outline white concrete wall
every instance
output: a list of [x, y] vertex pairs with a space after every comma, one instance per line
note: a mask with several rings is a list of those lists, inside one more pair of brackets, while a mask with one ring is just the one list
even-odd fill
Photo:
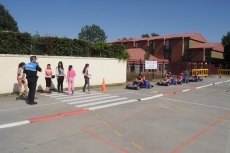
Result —
[[[45, 74], [44, 70], [45, 70], [47, 64], [50, 64], [54, 75], [55, 73], [55, 69], [57, 66], [59, 61], [62, 61], [64, 66], [65, 72], [68, 70], [68, 65], [73, 65], [73, 68], [76, 72], [75, 87], [82, 87], [84, 84], [84, 78], [82, 73], [85, 63], [89, 63], [90, 67], [89, 68], [89, 72], [92, 76], [90, 80], [90, 85], [101, 85], [104, 77], [105, 79], [105, 84], [121, 83], [126, 82], [126, 61], [118, 61], [117, 59], [105, 58], [93, 58], [75, 57], [41, 56], [37, 56], [38, 60], [37, 61], [41, 67], [43, 71], [38, 73], [39, 78], [37, 84], [37, 89], [41, 90], [41, 89], [45, 90]], [[30, 55], [18, 55], [0, 54], [0, 70], [1, 74], [0, 85], [0, 94], [16, 92], [18, 91], [17, 79], [17, 74], [16, 74], [19, 62], [23, 62], [28, 63]], [[57, 88], [57, 80], [52, 78], [53, 87]], [[67, 88], [67, 83], [64, 79], [64, 88]]]

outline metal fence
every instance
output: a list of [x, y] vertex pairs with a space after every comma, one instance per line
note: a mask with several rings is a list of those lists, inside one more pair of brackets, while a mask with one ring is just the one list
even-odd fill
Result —
[[127, 72], [154, 72], [154, 74], [160, 74], [163, 76], [166, 72], [170, 72], [174, 75], [178, 75], [184, 71], [186, 71], [186, 70], [191, 73], [188, 75], [191, 75], [192, 69], [206, 69], [210, 70], [208, 72], [209, 75], [217, 75], [219, 66], [214, 64], [203, 63], [191, 62], [178, 62], [158, 63], [158, 67], [157, 70], [145, 70], [145, 64], [144, 60], [129, 60], [127, 63]]

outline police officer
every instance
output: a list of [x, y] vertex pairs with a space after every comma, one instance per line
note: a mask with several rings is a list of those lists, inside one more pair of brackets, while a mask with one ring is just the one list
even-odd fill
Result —
[[28, 84], [29, 92], [28, 96], [28, 100], [27, 104], [33, 105], [38, 103], [36, 102], [34, 102], [35, 93], [37, 82], [38, 77], [37, 75], [37, 71], [41, 72], [42, 70], [37, 62], [36, 63], [37, 59], [36, 56], [31, 56], [30, 59], [31, 62], [26, 64], [24, 68], [23, 77], [24, 78], [26, 73], [26, 77]]

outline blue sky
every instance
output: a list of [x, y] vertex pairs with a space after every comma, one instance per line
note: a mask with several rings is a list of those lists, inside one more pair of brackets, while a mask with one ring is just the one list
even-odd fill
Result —
[[165, 1], [157, 0], [98, 0], [41, 0], [37, 1], [29, 0], [0, 0], [0, 3], [4, 5], [17, 22], [20, 31], [35, 34], [37, 30], [41, 36], [47, 35], [63, 37], [76, 38], [82, 27], [82, 26], [94, 24], [99, 25], [105, 32], [108, 37], [107, 42], [112, 41], [122, 37], [133, 38], [141, 37], [141, 34], [154, 32], [161, 35], [186, 33], [191, 32], [200, 33], [205, 37], [208, 42], [221, 42], [221, 38], [230, 30], [230, 22], [229, 18], [230, 12], [229, 8], [230, 4], [230, 0], [209, 0], [163, 0]]

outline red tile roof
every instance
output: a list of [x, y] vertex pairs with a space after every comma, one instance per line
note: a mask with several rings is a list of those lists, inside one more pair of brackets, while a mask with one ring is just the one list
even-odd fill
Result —
[[139, 38], [131, 39], [123, 40], [119, 40], [111, 42], [110, 43], [128, 42], [141, 41], [157, 40], [160, 39], [166, 39], [181, 38], [188, 38], [201, 42], [207, 42], [203, 36], [201, 34], [197, 33], [183, 33], [185, 34], [180, 34], [178, 35], [174, 34], [162, 36], [157, 36], [146, 38]]
[[[133, 49], [129, 49], [125, 50], [130, 54], [130, 59], [128, 60], [137, 60], [137, 61], [141, 59], [142, 61], [146, 60], [144, 58], [145, 52], [146, 51], [140, 48], [131, 48]], [[152, 60], [157, 61], [162, 63], [163, 61], [163, 59], [159, 59], [154, 56], [150, 55], [150, 59], [148, 60]], [[164, 62], [166, 63], [169, 61], [165, 59]]]
[[210, 49], [221, 52], [224, 52], [224, 46], [220, 43], [203, 43], [196, 45], [192, 47], [189, 48], [192, 49], [196, 49], [201, 48]]
[[184, 38], [188, 38], [201, 42], [206, 43], [204, 42], [208, 42], [206, 40], [201, 34], [197, 33], [186, 33], [182, 34], [173, 36], [173, 38], [184, 37]]

